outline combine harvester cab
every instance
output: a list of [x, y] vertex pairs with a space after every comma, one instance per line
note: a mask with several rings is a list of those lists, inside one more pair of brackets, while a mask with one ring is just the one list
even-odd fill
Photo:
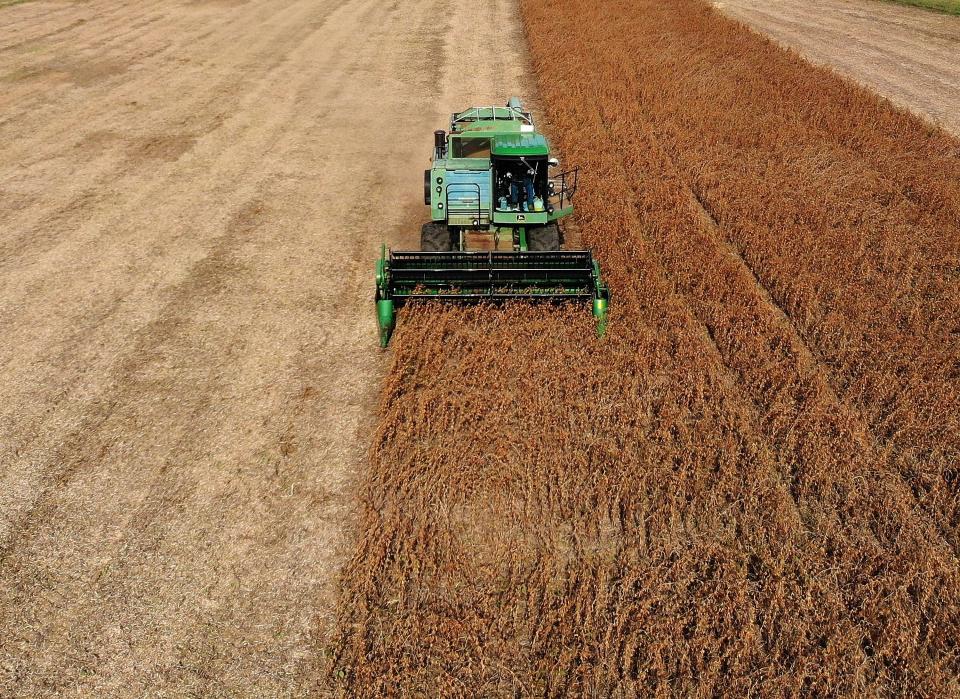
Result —
[[516, 299], [559, 302], [573, 300], [590, 303], [600, 337], [605, 332], [609, 291], [600, 274], [599, 265], [589, 250], [561, 250], [558, 220], [573, 213], [572, 200], [577, 188], [578, 168], [552, 175], [549, 168], [558, 169], [559, 161], [550, 157], [549, 145], [515, 97], [504, 107], [474, 107], [451, 116], [450, 132], [435, 131], [432, 167], [424, 173], [424, 200], [431, 210], [431, 220], [421, 229], [421, 251], [393, 251], [384, 246], [376, 271], [376, 298], [381, 347], [387, 346], [394, 327], [397, 308], [407, 301], [428, 299], [462, 303]]

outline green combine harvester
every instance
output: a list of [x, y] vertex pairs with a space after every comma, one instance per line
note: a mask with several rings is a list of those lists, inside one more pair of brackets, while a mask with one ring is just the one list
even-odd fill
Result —
[[422, 226], [420, 251], [392, 251], [384, 246], [376, 271], [376, 298], [381, 347], [387, 345], [394, 327], [397, 308], [407, 301], [428, 299], [455, 302], [499, 301], [513, 299], [553, 301], [590, 301], [599, 336], [605, 332], [609, 291], [600, 274], [599, 266], [589, 250], [561, 250], [561, 235], [556, 221], [573, 213], [572, 200], [577, 188], [578, 169], [552, 174], [550, 169], [559, 169], [544, 136], [536, 130], [531, 114], [523, 110], [515, 96], [505, 107], [474, 107], [452, 115], [449, 133], [436, 130], [431, 168], [424, 173], [424, 200], [431, 210], [431, 221]]

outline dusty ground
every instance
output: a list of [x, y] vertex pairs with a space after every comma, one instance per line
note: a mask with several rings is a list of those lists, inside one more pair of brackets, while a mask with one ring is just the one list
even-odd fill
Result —
[[960, 132], [960, 17], [876, 0], [809, 0], [799, 3], [794, 0], [716, 0], [714, 4], [728, 14], [794, 48], [814, 63], [830, 65], [843, 74], [880, 93], [902, 107], [907, 108], [937, 123], [956, 134]]
[[[442, 0], [281, 0], [269, 3], [222, 0], [156, 3], [104, 0], [80, 3], [39, 0], [0, 9], [0, 478], [0, 696], [287, 696], [322, 688], [326, 658], [318, 653], [331, 626], [337, 573], [350, 533], [354, 479], [363, 462], [383, 358], [377, 349], [372, 304], [372, 261], [381, 239], [412, 244], [422, 209], [421, 177], [431, 138], [451, 110], [473, 100], [498, 103], [523, 83], [521, 38], [512, 0], [465, 6]], [[451, 42], [470, 38], [467, 56]], [[470, 66], [462, 78], [456, 61]]]

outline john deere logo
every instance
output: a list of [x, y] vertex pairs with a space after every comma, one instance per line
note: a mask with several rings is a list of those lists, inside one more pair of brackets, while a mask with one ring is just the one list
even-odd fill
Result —
[[517, 221], [525, 221], [525, 216], [521, 214], [520, 213], [517, 217]]

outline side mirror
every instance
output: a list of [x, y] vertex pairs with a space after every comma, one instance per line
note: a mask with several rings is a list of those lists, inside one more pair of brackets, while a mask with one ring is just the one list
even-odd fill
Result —
[[559, 166], [559, 160], [552, 157], [548, 159], [548, 165], [551, 167], [555, 167]]

